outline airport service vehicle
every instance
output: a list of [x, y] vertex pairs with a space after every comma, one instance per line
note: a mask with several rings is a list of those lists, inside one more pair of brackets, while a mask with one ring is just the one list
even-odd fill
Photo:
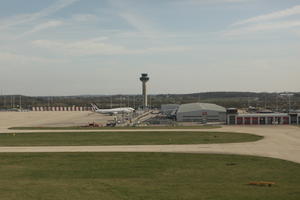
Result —
[[97, 113], [103, 114], [107, 114], [112, 115], [126, 113], [131, 113], [135, 111], [136, 110], [130, 107], [113, 108], [111, 109], [99, 109], [96, 104], [93, 104], [92, 102], [91, 107], [92, 105], [92, 110]]

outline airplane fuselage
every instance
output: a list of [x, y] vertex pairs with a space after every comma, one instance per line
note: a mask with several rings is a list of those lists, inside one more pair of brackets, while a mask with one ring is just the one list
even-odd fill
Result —
[[136, 110], [130, 107], [115, 108], [109, 109], [99, 109], [95, 104], [91, 104], [94, 112], [102, 114], [111, 114], [109, 115], [118, 114], [127, 113], [131, 113], [135, 111]]
[[105, 109], [99, 109], [95, 110], [96, 113], [107, 114], [118, 114], [127, 113], [131, 113], [135, 110], [133, 108], [127, 107], [123, 107], [125, 108], [121, 108]]

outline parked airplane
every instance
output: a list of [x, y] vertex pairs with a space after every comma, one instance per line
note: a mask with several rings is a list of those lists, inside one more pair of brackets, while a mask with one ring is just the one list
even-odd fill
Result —
[[92, 103], [91, 106], [92, 106], [92, 110], [97, 113], [106, 114], [115, 115], [113, 114], [127, 113], [131, 113], [135, 111], [136, 110], [130, 107], [115, 108], [109, 109], [99, 109], [96, 105]]

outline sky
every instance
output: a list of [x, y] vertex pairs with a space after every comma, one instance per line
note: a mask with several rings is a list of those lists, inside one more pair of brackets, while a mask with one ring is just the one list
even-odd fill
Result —
[[300, 92], [300, 0], [150, 0], [25, 0], [0, 0], [0, 94], [16, 94], [40, 96], [46, 95], [117, 94], [141, 94], [141, 85], [139, 78], [141, 73], [148, 73], [150, 77], [148, 85], [150, 94], [191, 93], [196, 92], [227, 91], [280, 92], [285, 91]]

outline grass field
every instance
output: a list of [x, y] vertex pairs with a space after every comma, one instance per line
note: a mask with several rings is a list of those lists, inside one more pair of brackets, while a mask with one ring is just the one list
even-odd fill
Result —
[[100, 129], [109, 130], [128, 129], [210, 129], [221, 128], [221, 126], [213, 125], [204, 125], [200, 126], [146, 126], [134, 127], [130, 126], [120, 127], [12, 127], [8, 129], [15, 130], [102, 130]]
[[262, 139], [262, 136], [241, 133], [219, 132], [69, 132], [58, 132], [48, 133], [45, 132], [41, 133], [12, 133], [0, 134], [0, 146], [56, 146], [85, 145], [144, 145], [167, 144], [200, 144], [223, 143], [247, 142]]
[[[97, 199], [110, 200], [203, 200], [211, 199], [224, 200], [254, 200], [258, 199], [275, 200], [300, 200], [300, 165], [290, 162], [276, 159], [246, 156], [191, 154], [141, 153], [19, 153], [0, 154], [0, 200], [29, 200], [33, 199], [48, 200], [93, 200]], [[271, 187], [251, 186], [247, 184], [252, 181], [273, 181], [277, 184]]]

